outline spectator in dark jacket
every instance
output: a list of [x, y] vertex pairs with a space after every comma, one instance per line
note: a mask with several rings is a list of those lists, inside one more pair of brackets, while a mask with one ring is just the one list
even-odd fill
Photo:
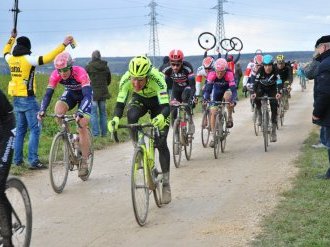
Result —
[[107, 135], [107, 122], [106, 103], [106, 99], [110, 99], [110, 94], [108, 88], [111, 82], [111, 73], [106, 61], [101, 60], [101, 56], [100, 51], [96, 50], [92, 53], [92, 59], [86, 67], [86, 70], [91, 80], [91, 84], [93, 91], [93, 97], [91, 118], [92, 132], [93, 136], [99, 136], [101, 131], [101, 136], [104, 137]]
[[[317, 82], [316, 78], [317, 72], [320, 62], [316, 60], [316, 57], [314, 56], [311, 62], [308, 63], [303, 69], [303, 71], [306, 77], [310, 80], [314, 80], [313, 95], [314, 101], [315, 99], [315, 91], [317, 87]], [[313, 148], [326, 148], [326, 146], [321, 143], [321, 140], [319, 140], [319, 142], [315, 144], [312, 145]], [[316, 52], [315, 55], [317, 55]], [[320, 134], [321, 136], [321, 133]]]
[[[316, 41], [315, 47], [320, 55], [315, 59], [320, 62], [317, 72], [316, 76], [317, 84], [315, 89], [314, 100], [314, 107], [313, 114], [312, 118], [314, 123], [321, 126], [320, 138], [322, 143], [327, 147], [328, 151], [329, 162], [330, 164], [330, 35], [326, 35], [328, 36], [323, 36]], [[325, 174], [319, 177], [329, 179], [330, 179], [330, 167]]]

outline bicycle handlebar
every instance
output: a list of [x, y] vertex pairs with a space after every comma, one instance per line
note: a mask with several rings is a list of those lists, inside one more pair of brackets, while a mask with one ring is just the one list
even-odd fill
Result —
[[141, 124], [137, 123], [133, 124], [129, 124], [121, 125], [123, 124], [118, 125], [118, 128], [130, 128], [128, 129], [135, 128], [141, 128], [154, 127], [154, 125], [150, 123]]

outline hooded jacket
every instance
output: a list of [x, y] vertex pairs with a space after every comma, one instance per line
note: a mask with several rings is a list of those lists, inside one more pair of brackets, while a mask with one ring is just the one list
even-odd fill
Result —
[[111, 73], [109, 67], [107, 66], [107, 62], [100, 59], [94, 59], [86, 66], [86, 70], [90, 78], [93, 91], [93, 101], [97, 101], [109, 99], [110, 98], [110, 94], [108, 88], [111, 82]]

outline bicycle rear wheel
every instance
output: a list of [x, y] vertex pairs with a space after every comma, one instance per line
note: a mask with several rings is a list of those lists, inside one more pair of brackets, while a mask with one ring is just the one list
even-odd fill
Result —
[[49, 164], [50, 180], [53, 190], [57, 193], [61, 193], [66, 185], [68, 175], [69, 167], [69, 149], [72, 148], [68, 146], [67, 139], [66, 135], [60, 132], [55, 135], [52, 143], [49, 156]]
[[176, 168], [179, 168], [180, 166], [182, 151], [182, 144], [180, 138], [180, 120], [178, 119], [176, 119], [173, 124], [173, 157], [174, 163]]
[[92, 171], [94, 158], [94, 152], [93, 137], [91, 132], [89, 128], [88, 130], [89, 136], [89, 145], [90, 149], [89, 150], [89, 154], [87, 162], [88, 166], [88, 174], [85, 176], [81, 176], [80, 179], [84, 181], [88, 180], [89, 177]]
[[[188, 132], [186, 129], [186, 133], [184, 133], [184, 138], [185, 136], [186, 142], [184, 148], [185, 152], [185, 156], [188, 161], [191, 159], [192, 149], [192, 144], [193, 136], [187, 133]], [[188, 126], [187, 130], [188, 129], [192, 128], [190, 126], [190, 122], [187, 118], [186, 122], [188, 123]]]
[[216, 120], [214, 130], [214, 134], [213, 138], [214, 142], [214, 155], [215, 159], [218, 159], [220, 147], [220, 140], [221, 132], [222, 130], [220, 121], [218, 113], [216, 116]]
[[147, 217], [148, 213], [149, 203], [149, 190], [144, 166], [148, 166], [144, 162], [143, 151], [140, 149], [136, 149], [133, 156], [131, 174], [131, 192], [133, 208], [134, 213], [137, 223], [142, 227], [146, 222]]
[[263, 130], [264, 145], [264, 149], [266, 153], [267, 151], [268, 146], [269, 128], [269, 119], [267, 110], [263, 110], [263, 116], [262, 114], [263, 120], [262, 118]]
[[202, 119], [201, 130], [201, 134], [202, 144], [205, 149], [208, 145], [210, 133], [210, 125], [209, 114], [207, 110], [206, 109], [203, 113]]
[[227, 121], [228, 119], [227, 114], [228, 113], [224, 112], [222, 117], [221, 120], [221, 129], [220, 133], [221, 149], [222, 154], [225, 150], [226, 144], [226, 138], [228, 134]]
[[9, 177], [7, 181], [7, 185], [6, 194], [11, 204], [13, 209], [12, 216], [12, 230], [13, 234], [12, 239], [14, 246], [22, 246], [26, 247], [30, 246], [31, 237], [32, 233], [32, 211], [30, 198], [27, 190], [23, 182], [19, 179], [15, 177]]

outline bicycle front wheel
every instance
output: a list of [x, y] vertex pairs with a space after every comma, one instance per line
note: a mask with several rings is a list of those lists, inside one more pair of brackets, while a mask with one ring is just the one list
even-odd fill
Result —
[[219, 143], [221, 142], [220, 139], [222, 129], [221, 126], [221, 125], [218, 113], [216, 116], [216, 120], [215, 124], [213, 140], [214, 140], [214, 155], [215, 159], [218, 159], [220, 147], [221, 144]]
[[221, 147], [221, 152], [223, 153], [225, 151], [226, 143], [226, 138], [228, 134], [227, 122], [228, 120], [227, 114], [228, 113], [224, 112], [222, 117], [221, 120], [221, 128], [220, 132], [221, 136], [220, 135]]
[[19, 179], [15, 177], [9, 177], [7, 181], [7, 185], [6, 194], [12, 206], [12, 230], [13, 234], [12, 239], [14, 246], [21, 246], [26, 247], [30, 246], [31, 237], [32, 233], [32, 211], [30, 198], [27, 190], [23, 182]]
[[176, 168], [179, 168], [180, 166], [182, 151], [182, 146], [180, 134], [180, 120], [178, 119], [176, 119], [173, 124], [173, 157], [174, 163]]
[[206, 109], [203, 113], [202, 119], [201, 130], [201, 134], [202, 144], [205, 149], [208, 145], [210, 133], [210, 125], [209, 114], [207, 110]]
[[263, 131], [264, 145], [264, 149], [266, 153], [267, 151], [268, 145], [269, 129], [269, 118], [267, 110], [264, 110], [263, 113], [262, 117]]
[[144, 167], [148, 165], [144, 163], [143, 151], [140, 149], [136, 149], [134, 153], [133, 158], [131, 173], [131, 192], [133, 208], [136, 221], [141, 226], [145, 225], [148, 213], [149, 203], [149, 190], [146, 176]]
[[93, 137], [91, 132], [89, 128], [88, 130], [89, 136], [88, 134], [89, 141], [89, 153], [87, 162], [88, 166], [88, 174], [85, 176], [81, 176], [80, 179], [84, 181], [88, 180], [89, 177], [91, 173], [93, 166], [94, 154]]
[[61, 193], [66, 185], [68, 175], [69, 167], [69, 149], [72, 148], [68, 146], [67, 138], [64, 133], [59, 132], [55, 136], [52, 143], [49, 156], [49, 164], [50, 180], [53, 190], [57, 193]]

